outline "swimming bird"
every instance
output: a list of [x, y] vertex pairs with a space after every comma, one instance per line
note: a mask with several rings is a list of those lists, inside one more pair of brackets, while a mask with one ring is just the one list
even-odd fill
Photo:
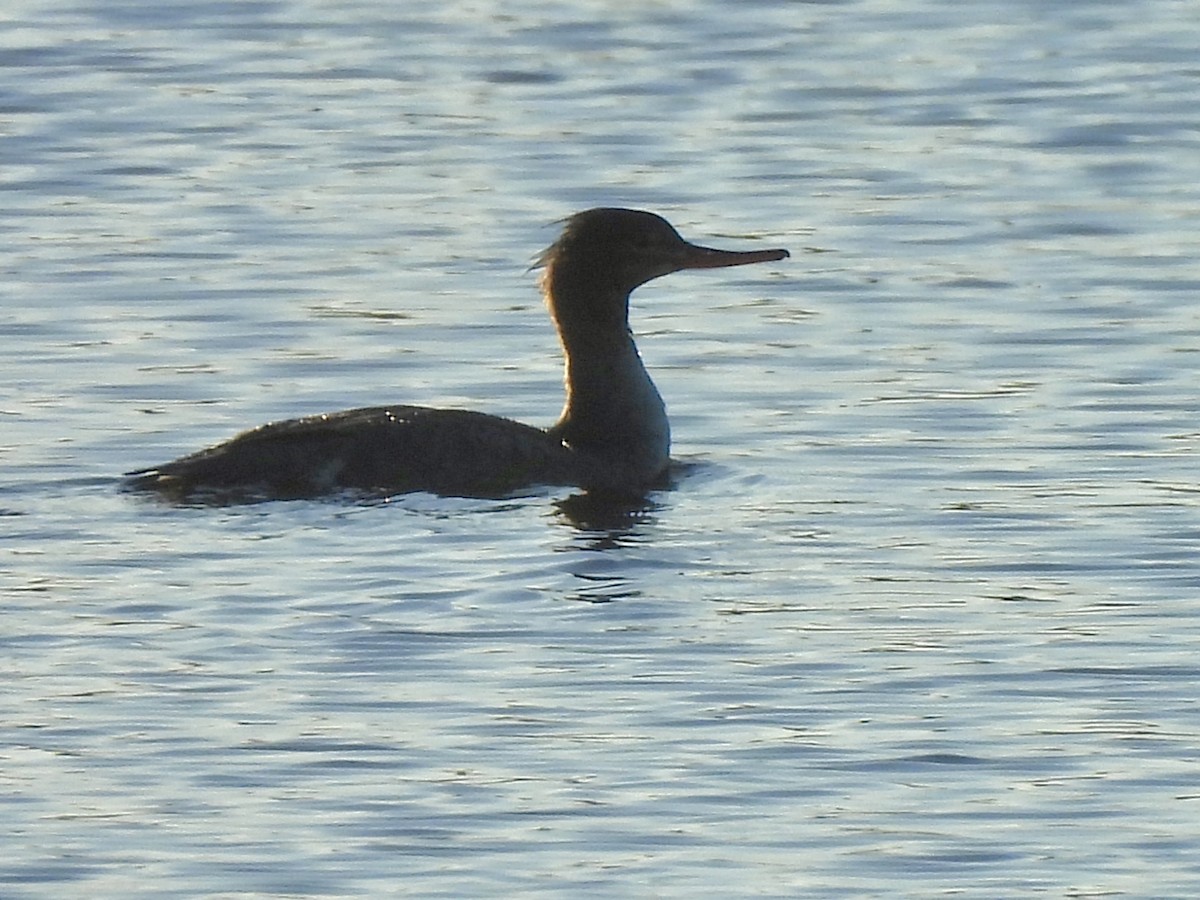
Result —
[[127, 488], [157, 492], [176, 502], [249, 502], [257, 500], [310, 498], [341, 492], [381, 496], [423, 491], [445, 496], [504, 497], [536, 485], [564, 485], [616, 496], [639, 497], [663, 481], [669, 463], [670, 431], [664, 403], [639, 355], [628, 322], [630, 293], [645, 282], [679, 270], [713, 268], [782, 260], [790, 255], [783, 249], [739, 251], [711, 249], [688, 243], [664, 218], [646, 211], [597, 207], [568, 217], [559, 239], [539, 256], [542, 289], [565, 355], [566, 402], [558, 421], [547, 430], [479, 412], [400, 405], [368, 407], [265, 424], [217, 445], [158, 466], [127, 473]]

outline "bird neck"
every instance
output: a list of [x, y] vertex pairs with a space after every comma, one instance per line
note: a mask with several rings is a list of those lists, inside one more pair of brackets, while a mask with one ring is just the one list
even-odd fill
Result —
[[580, 285], [549, 285], [547, 297], [566, 357], [566, 402], [561, 416], [551, 431], [572, 448], [595, 455], [611, 465], [621, 468], [635, 481], [649, 483], [661, 475], [669, 460], [670, 433], [665, 405], [641, 359], [627, 324], [628, 292], [614, 291], [607, 293]]

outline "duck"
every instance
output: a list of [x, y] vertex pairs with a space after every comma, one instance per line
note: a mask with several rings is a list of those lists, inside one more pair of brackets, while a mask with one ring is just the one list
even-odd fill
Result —
[[569, 486], [602, 496], [639, 497], [664, 484], [670, 461], [671, 432], [665, 404], [642, 359], [629, 326], [630, 294], [648, 281], [682, 270], [720, 268], [786, 260], [786, 249], [725, 250], [690, 244], [665, 218], [648, 211], [608, 207], [585, 210], [568, 217], [557, 240], [538, 257], [541, 290], [560, 340], [565, 363], [565, 404], [556, 422], [546, 429], [478, 411], [399, 404], [365, 407], [269, 423], [241, 433], [221, 443], [162, 464], [125, 473], [125, 486], [132, 491], [151, 492], [174, 502], [230, 503], [315, 498], [337, 494], [385, 497], [421, 491], [448, 497], [503, 498], [544, 486]]

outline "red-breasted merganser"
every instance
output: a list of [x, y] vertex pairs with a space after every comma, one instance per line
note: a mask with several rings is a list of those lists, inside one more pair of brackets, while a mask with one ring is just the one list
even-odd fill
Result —
[[396, 405], [365, 408], [272, 423], [243, 433], [223, 443], [153, 468], [129, 473], [129, 488], [156, 491], [175, 501], [230, 502], [314, 497], [343, 491], [380, 496], [422, 491], [448, 496], [503, 497], [535, 485], [568, 485], [606, 494], [638, 497], [662, 482], [669, 462], [670, 430], [664, 404], [639, 355], [628, 325], [629, 293], [650, 280], [679, 270], [723, 267], [782, 260], [790, 255], [784, 249], [729, 251], [688, 244], [666, 220], [649, 212], [601, 207], [570, 216], [560, 237], [538, 260], [545, 269], [540, 283], [563, 346], [566, 363], [566, 404], [556, 424], [545, 430], [496, 416], [461, 410]]

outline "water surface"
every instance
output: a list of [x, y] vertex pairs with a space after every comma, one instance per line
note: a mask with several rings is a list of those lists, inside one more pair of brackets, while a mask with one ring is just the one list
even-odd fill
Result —
[[[1200, 200], [1196, 113], [1200, 19], [1182, 2], [968, 5], [936, 2], [721, 3], [281, 3], [15, 3], [0, 28], [1, 290], [0, 543], [4, 896], [717, 896], [1195, 896], [1198, 891], [1200, 520], [1196, 223]], [[792, 249], [780, 264], [673, 276], [636, 293], [634, 329], [671, 411], [679, 478], [642, 515], [601, 528], [572, 516], [552, 489], [504, 503], [405, 497], [386, 504], [278, 503], [232, 509], [176, 509], [121, 494], [115, 477], [281, 417], [387, 402], [464, 406], [548, 425], [562, 404], [557, 346], [527, 266], [569, 212], [599, 204], [655, 209], [701, 244]]]

